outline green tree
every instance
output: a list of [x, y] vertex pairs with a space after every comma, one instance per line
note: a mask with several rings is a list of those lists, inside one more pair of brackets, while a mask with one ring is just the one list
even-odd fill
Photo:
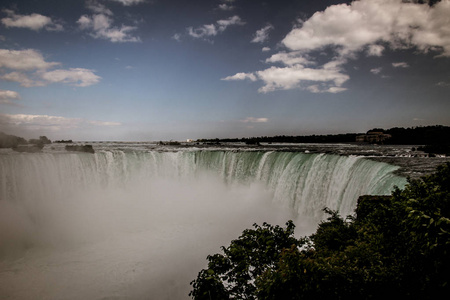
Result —
[[208, 268], [200, 272], [196, 280], [192, 281], [193, 289], [190, 295], [195, 299], [377, 299], [385, 297], [397, 297], [403, 299], [431, 299], [449, 292], [450, 266], [449, 254], [450, 248], [450, 162], [437, 168], [436, 173], [417, 180], [411, 180], [403, 190], [395, 189], [391, 196], [363, 196], [359, 198], [354, 216], [344, 219], [335, 211], [325, 209], [329, 217], [320, 223], [315, 234], [296, 240], [294, 236], [294, 224], [289, 220], [286, 229], [264, 223], [262, 227], [255, 224], [255, 229], [248, 229], [227, 248], [222, 248], [223, 254], [208, 256]]
[[293, 236], [295, 227], [292, 221], [288, 221], [285, 228], [278, 226], [273, 226], [265, 223], [261, 226], [254, 224], [254, 229], [246, 229], [238, 239], [232, 241], [229, 247], [222, 247], [223, 254], [216, 254], [208, 256], [208, 268], [200, 272], [196, 280], [190, 283], [194, 288], [190, 295], [195, 299], [255, 299], [256, 290], [255, 281], [261, 274], [267, 270], [276, 268], [282, 251], [292, 246], [297, 247], [300, 242]]

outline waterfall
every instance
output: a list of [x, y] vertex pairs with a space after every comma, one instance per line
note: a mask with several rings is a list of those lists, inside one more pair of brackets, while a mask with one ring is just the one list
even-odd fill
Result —
[[274, 201], [290, 207], [296, 214], [321, 216], [321, 210], [325, 207], [340, 211], [344, 215], [350, 214], [355, 207], [358, 196], [365, 194], [388, 195], [395, 186], [402, 187], [406, 184], [406, 179], [392, 174], [398, 167], [354, 156], [353, 157], [319, 154], [308, 154], [296, 152], [278, 152], [274, 151], [264, 152], [260, 151], [242, 152], [218, 151], [200, 151], [196, 152], [184, 153], [184, 155], [192, 155], [200, 168], [212, 170], [220, 174], [222, 178], [228, 182], [261, 182], [274, 193]]
[[99, 186], [105, 189], [109, 187], [127, 187], [129, 183], [138, 181], [144, 183], [161, 177], [172, 178], [194, 178], [202, 172], [209, 172], [215, 174], [228, 184], [242, 184], [261, 183], [273, 193], [273, 201], [288, 207], [298, 214], [319, 216], [325, 206], [339, 211], [345, 215], [351, 213], [358, 197], [363, 194], [390, 194], [394, 186], [403, 187], [406, 182], [404, 178], [394, 175], [395, 166], [358, 157], [318, 154], [309, 154], [293, 152], [259, 151], [189, 151], [167, 152], [150, 151], [146, 152], [110, 150], [98, 152], [93, 155], [86, 153], [56, 153], [0, 155], [0, 174], [1, 178], [0, 195], [2, 201], [21, 201], [32, 202], [47, 198], [62, 198], [82, 189], [87, 189]]
[[58, 151], [39, 153], [0, 153], [0, 296], [9, 299], [188, 299], [189, 283], [204, 266], [206, 256], [217, 252], [252, 224], [265, 222], [282, 225], [289, 219], [295, 220], [297, 236], [303, 236], [312, 233], [323, 216], [322, 208], [338, 209], [343, 216], [353, 211], [358, 196], [362, 194], [389, 194], [395, 184], [402, 188], [406, 179], [393, 174], [397, 167], [359, 157], [270, 151], [195, 150], [187, 149], [171, 152], [167, 151], [103, 149], [92, 154]]

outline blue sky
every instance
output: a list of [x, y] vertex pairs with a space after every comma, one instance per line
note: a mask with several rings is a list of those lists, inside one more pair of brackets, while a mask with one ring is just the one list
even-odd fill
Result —
[[321, 1], [313, 0], [294, 1], [282, 0], [65, 0], [27, 0], [15, 1], [3, 0], [0, 5], [0, 131], [29, 138], [45, 135], [51, 139], [147, 141], [283, 135], [300, 135], [363, 132], [376, 127], [384, 128], [450, 124], [450, 0], [443, 0], [432, 6], [400, 0]]

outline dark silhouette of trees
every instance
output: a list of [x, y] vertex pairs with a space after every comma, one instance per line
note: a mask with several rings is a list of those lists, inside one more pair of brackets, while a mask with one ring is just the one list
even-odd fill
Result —
[[[446, 144], [450, 145], [450, 127], [439, 125], [429, 126], [406, 128], [395, 127], [387, 130], [380, 128], [370, 129], [367, 134], [374, 132], [382, 132], [391, 135], [391, 138], [383, 142], [384, 144], [421, 145], [437, 145]], [[269, 137], [268, 136], [244, 138], [212, 139], [203, 139], [197, 141], [199, 142], [209, 143], [238, 142], [255, 145], [259, 143], [353, 143], [356, 141], [356, 137], [365, 133], [347, 133], [345, 134], [313, 135], [305, 136], [285, 136], [285, 135]]]
[[12, 135], [9, 135], [2, 132], [0, 132], [0, 148], [14, 148], [18, 146], [19, 145], [23, 145], [27, 144], [27, 141], [23, 138]]

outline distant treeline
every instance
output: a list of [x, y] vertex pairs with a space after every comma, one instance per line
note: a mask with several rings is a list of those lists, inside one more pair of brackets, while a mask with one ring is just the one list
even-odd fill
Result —
[[2, 132], [0, 132], [0, 148], [16, 148], [21, 145], [29, 145], [29, 144], [42, 146], [45, 144], [49, 144], [52, 142], [45, 136], [40, 136], [39, 139], [31, 139], [27, 141], [26, 139], [12, 135], [9, 135]]
[[271, 143], [349, 143], [356, 142], [356, 138], [361, 135], [370, 134], [376, 132], [391, 136], [382, 142], [385, 144], [398, 145], [426, 145], [435, 149], [440, 149], [448, 152], [450, 145], [450, 127], [440, 125], [430, 126], [403, 128], [397, 127], [389, 129], [374, 128], [365, 133], [356, 133], [338, 134], [320, 135], [298, 136], [288, 136], [284, 135], [268, 137], [268, 136], [244, 138], [212, 139], [201, 139], [197, 142], [210, 143], [215, 144], [225, 142], [242, 142], [248, 144]]
[[355, 142], [356, 136], [361, 134], [350, 133], [346, 133], [348, 134], [324, 135], [296, 136], [288, 136], [284, 135], [268, 137], [269, 136], [255, 137], [246, 138], [210, 139], [201, 139], [197, 141], [199, 142], [210, 143], [243, 142], [247, 144], [268, 143], [344, 143]]
[[450, 127], [437, 125], [435, 126], [430, 126], [407, 128], [400, 128], [396, 127], [384, 131], [384, 133], [393, 136], [386, 142], [389, 144], [417, 145], [450, 144]]

